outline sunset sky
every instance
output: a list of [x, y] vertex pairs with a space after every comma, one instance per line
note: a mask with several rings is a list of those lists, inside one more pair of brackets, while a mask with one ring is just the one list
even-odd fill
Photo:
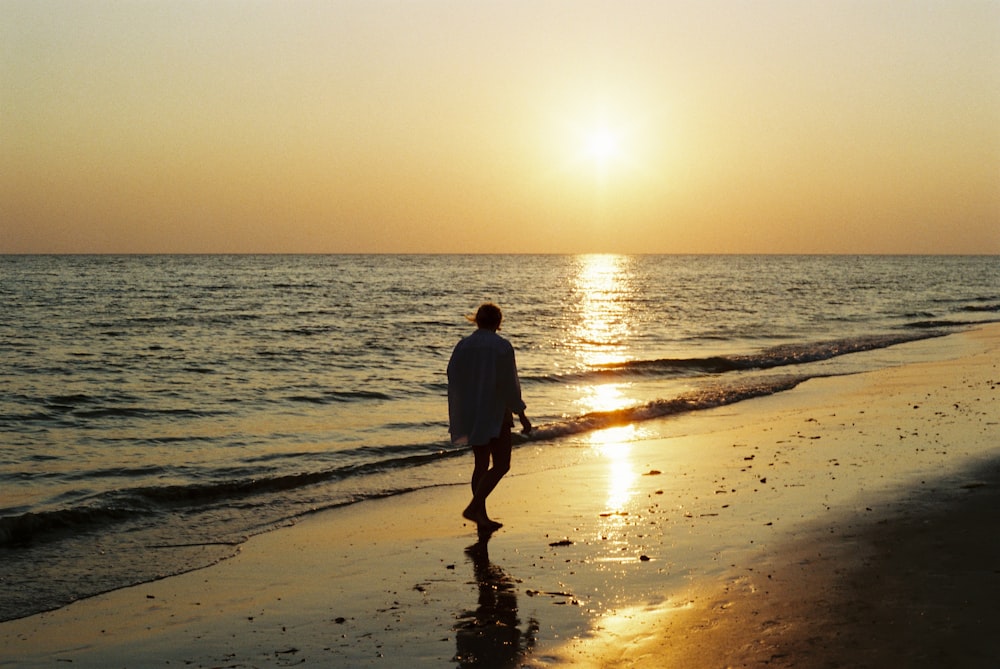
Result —
[[1000, 253], [1000, 2], [993, 0], [650, 0], [617, 2], [521, 0], [0, 0], [0, 252], [319, 252]]

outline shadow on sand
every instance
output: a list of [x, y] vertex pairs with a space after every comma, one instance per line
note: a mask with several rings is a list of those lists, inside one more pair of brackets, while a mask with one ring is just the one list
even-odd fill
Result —
[[481, 532], [478, 541], [465, 550], [473, 565], [474, 576], [478, 589], [478, 601], [476, 609], [459, 612], [455, 626], [457, 651], [454, 659], [462, 669], [501, 669], [517, 667], [530, 653], [534, 647], [539, 626], [536, 620], [529, 620], [524, 631], [520, 629], [515, 582], [502, 568], [490, 561], [488, 551], [488, 542], [492, 533]]

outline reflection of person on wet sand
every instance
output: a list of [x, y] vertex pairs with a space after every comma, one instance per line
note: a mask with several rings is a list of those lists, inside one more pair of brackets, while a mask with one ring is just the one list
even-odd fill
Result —
[[539, 626], [536, 621], [530, 620], [526, 631], [522, 633], [518, 626], [517, 603], [514, 581], [498, 566], [490, 562], [487, 549], [488, 535], [481, 535], [480, 541], [465, 550], [473, 563], [475, 576], [479, 591], [477, 610], [462, 612], [455, 627], [457, 652], [454, 659], [462, 669], [505, 669], [517, 667], [533, 648]]
[[486, 508], [486, 499], [509, 469], [511, 456], [511, 429], [513, 425], [513, 414], [518, 414], [524, 434], [531, 432], [532, 426], [525, 414], [513, 348], [507, 340], [497, 334], [502, 320], [501, 310], [491, 302], [481, 305], [473, 319], [478, 330], [460, 341], [454, 349], [447, 368], [450, 433], [455, 445], [471, 445], [475, 456], [474, 469], [471, 482], [473, 499], [463, 512], [464, 517], [475, 522], [481, 531], [493, 531], [502, 525], [489, 518]]

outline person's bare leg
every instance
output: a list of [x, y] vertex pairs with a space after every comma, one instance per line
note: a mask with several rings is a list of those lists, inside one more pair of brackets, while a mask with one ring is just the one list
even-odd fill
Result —
[[476, 521], [478, 514], [478, 510], [475, 505], [475, 498], [479, 485], [483, 478], [489, 470], [490, 456], [490, 450], [488, 445], [472, 446], [474, 457], [474, 467], [471, 478], [471, 489], [473, 496], [473, 500], [463, 512], [463, 516], [470, 520]]
[[[486, 511], [486, 499], [510, 468], [511, 447], [509, 427], [502, 432], [500, 436], [484, 446], [473, 447], [475, 455], [475, 465], [472, 479], [473, 499], [463, 512], [464, 517], [477, 523], [478, 526], [496, 529], [503, 525], [490, 519]], [[488, 466], [492, 458], [492, 467]]]
[[481, 446], [473, 446], [475, 462], [471, 480], [471, 489], [474, 496], [482, 479], [486, 474], [489, 469], [490, 461], [490, 449], [489, 444]]
[[502, 468], [494, 464], [479, 481], [472, 500], [464, 512], [463, 516], [480, 524], [492, 525], [499, 527], [499, 523], [489, 518], [486, 509], [486, 499], [509, 469], [509, 465]]
[[479, 480], [474, 491], [474, 502], [479, 501], [484, 511], [486, 499], [492, 492], [502, 478], [510, 470], [510, 449], [508, 445], [506, 449], [500, 439], [491, 443], [490, 455], [492, 459], [492, 465]]
[[475, 461], [471, 482], [471, 486], [473, 494], [473, 499], [463, 512], [462, 516], [471, 521], [476, 522], [479, 527], [489, 526], [493, 522], [488, 517], [485, 507], [485, 498], [478, 495], [483, 482], [489, 474], [489, 468], [491, 453], [490, 444], [479, 446], [473, 446]]

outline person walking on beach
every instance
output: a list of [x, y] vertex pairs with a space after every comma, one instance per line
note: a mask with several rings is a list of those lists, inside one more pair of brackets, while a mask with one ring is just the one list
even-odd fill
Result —
[[512, 450], [511, 431], [514, 413], [518, 415], [524, 435], [530, 433], [532, 426], [525, 413], [526, 405], [522, 399], [513, 346], [497, 333], [502, 320], [502, 312], [496, 304], [484, 303], [470, 320], [476, 323], [478, 330], [461, 340], [454, 348], [447, 369], [448, 389], [449, 428], [453, 445], [471, 445], [475, 458], [471, 484], [473, 498], [462, 514], [466, 519], [476, 522], [479, 530], [492, 531], [502, 526], [488, 517], [485, 500], [509, 470]]

